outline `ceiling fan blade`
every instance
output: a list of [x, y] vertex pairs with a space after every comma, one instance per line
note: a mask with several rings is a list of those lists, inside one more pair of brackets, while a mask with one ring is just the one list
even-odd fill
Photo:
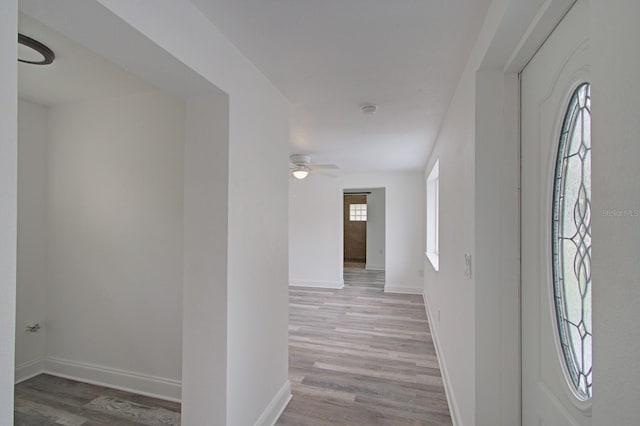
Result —
[[336, 170], [340, 168], [336, 165], [332, 164], [311, 164], [307, 167], [314, 171], [321, 170]]

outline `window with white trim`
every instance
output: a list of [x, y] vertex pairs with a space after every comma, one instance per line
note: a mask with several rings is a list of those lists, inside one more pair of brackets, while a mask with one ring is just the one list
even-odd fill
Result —
[[367, 221], [367, 204], [350, 204], [349, 209], [350, 209], [349, 214], [349, 221]]
[[426, 255], [432, 264], [435, 270], [439, 271], [439, 160], [437, 160], [431, 170], [426, 183]]

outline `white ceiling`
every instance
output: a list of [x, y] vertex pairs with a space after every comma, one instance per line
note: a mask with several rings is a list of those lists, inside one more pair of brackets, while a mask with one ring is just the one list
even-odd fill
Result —
[[[344, 170], [359, 171], [419, 169], [423, 168], [491, 0], [191, 0], [279, 89], [292, 103], [291, 152], [311, 154], [313, 163], [336, 163]], [[359, 107], [368, 103], [379, 105], [378, 112], [371, 116], [363, 115]]]
[[43, 43], [55, 52], [56, 58], [51, 65], [41, 66], [22, 63], [18, 62], [18, 94], [23, 99], [46, 106], [106, 97], [115, 97], [140, 92], [155, 91], [155, 87], [77, 43], [72, 41], [30, 17], [20, 13], [18, 25], [19, 32]]

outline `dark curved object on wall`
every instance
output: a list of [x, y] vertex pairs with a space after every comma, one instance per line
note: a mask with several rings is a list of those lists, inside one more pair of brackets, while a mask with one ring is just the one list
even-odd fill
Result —
[[36, 51], [42, 55], [44, 59], [40, 61], [31, 61], [25, 60], [18, 58], [18, 61], [25, 63], [33, 64], [38, 65], [46, 65], [50, 64], [54, 61], [55, 57], [54, 52], [50, 48], [38, 41], [34, 39], [19, 33], [18, 36], [18, 43], [28, 47]]

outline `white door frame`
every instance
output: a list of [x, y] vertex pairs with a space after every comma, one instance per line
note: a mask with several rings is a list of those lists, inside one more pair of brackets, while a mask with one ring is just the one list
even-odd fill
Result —
[[[519, 73], [525, 66], [572, 5], [575, 0], [545, 0], [538, 10], [529, 10], [523, 15], [523, 8], [530, 7], [531, 3], [523, 0], [493, 1], [491, 8], [500, 8], [502, 18], [497, 25], [476, 74], [475, 184], [475, 333], [476, 337], [475, 350], [475, 424], [516, 425], [521, 423], [520, 308], [520, 232], [519, 179], [520, 175], [519, 94]], [[511, 45], [505, 43], [509, 39], [517, 40]], [[522, 27], [527, 28], [522, 35]]]
[[522, 336], [523, 364], [522, 368], [523, 408], [523, 423], [528, 424], [589, 424], [591, 400], [582, 401], [572, 389], [571, 380], [565, 363], [555, 316], [551, 244], [552, 224], [551, 212], [560, 135], [569, 103], [576, 89], [584, 83], [590, 81], [590, 56], [588, 27], [584, 25], [589, 12], [589, 0], [580, 0], [572, 9], [522, 74], [522, 130], [521, 134], [522, 164], [521, 170], [522, 188], [522, 218], [528, 225], [522, 229]]
[[[340, 205], [340, 239], [339, 237], [340, 245], [340, 279], [343, 280], [344, 274], [344, 216], [344, 195], [350, 191], [368, 191], [372, 189], [383, 189], [385, 194], [384, 211], [384, 264], [385, 266], [384, 271], [386, 271], [387, 261], [387, 231], [388, 227], [387, 218], [388, 211], [387, 210], [387, 203], [388, 189], [387, 185], [368, 185], [358, 186], [341, 184], [340, 187], [341, 200]], [[386, 277], [385, 279], [385, 287], [386, 285]]]

